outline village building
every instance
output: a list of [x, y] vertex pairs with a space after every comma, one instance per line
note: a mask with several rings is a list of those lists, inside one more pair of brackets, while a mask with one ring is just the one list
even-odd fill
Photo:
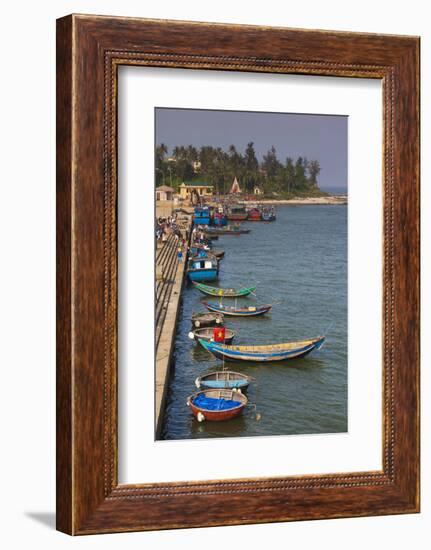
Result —
[[187, 183], [183, 182], [179, 187], [179, 191], [181, 199], [186, 200], [192, 199], [192, 195], [196, 195], [204, 198], [211, 197], [213, 194], [214, 186], [201, 182], [189, 182]]
[[262, 195], [263, 193], [262, 189], [256, 185], [253, 190], [253, 194], [258, 195]]
[[242, 192], [239, 185], [237, 178], [235, 177], [230, 190], [230, 194], [239, 194]]
[[156, 201], [172, 201], [173, 199], [174, 189], [168, 186], [164, 185], [157, 187], [156, 188]]

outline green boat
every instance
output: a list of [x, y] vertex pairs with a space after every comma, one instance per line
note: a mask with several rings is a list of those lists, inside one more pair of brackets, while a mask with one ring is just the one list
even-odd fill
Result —
[[239, 297], [246, 296], [255, 291], [257, 287], [238, 288], [240, 289], [228, 288], [224, 289], [211, 286], [203, 284], [198, 282], [192, 281], [192, 284], [199, 290], [203, 293], [211, 296], [228, 297]]

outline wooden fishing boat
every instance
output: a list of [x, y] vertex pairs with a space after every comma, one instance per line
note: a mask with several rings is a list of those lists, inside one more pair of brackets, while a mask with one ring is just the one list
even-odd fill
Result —
[[205, 235], [210, 237], [211, 239], [215, 236], [222, 235], [237, 235], [246, 234], [250, 233], [250, 229], [243, 229], [239, 227], [235, 226], [228, 226], [224, 227], [213, 227], [207, 228], [203, 230]]
[[205, 327], [209, 327], [217, 325], [222, 325], [224, 320], [223, 314], [216, 313], [202, 312], [197, 313], [193, 313], [191, 319], [193, 326], [197, 328]]
[[216, 371], [200, 376], [195, 380], [195, 384], [198, 389], [202, 388], [207, 389], [239, 389], [245, 392], [252, 378], [244, 374], [232, 371]]
[[213, 302], [203, 302], [206, 308], [212, 311], [220, 313], [231, 316], [239, 316], [244, 317], [261, 315], [266, 313], [271, 310], [272, 306], [271, 304], [267, 304], [258, 306], [236, 307], [234, 306], [226, 306], [222, 304], [218, 304]]
[[187, 268], [187, 276], [190, 281], [212, 281], [218, 279], [218, 260], [214, 257], [204, 256], [206, 257], [193, 257], [188, 261]]
[[201, 257], [205, 257], [205, 255], [212, 256], [216, 257], [219, 260], [223, 258], [226, 252], [222, 249], [212, 249], [212, 248], [194, 244], [194, 245], [191, 246], [190, 251], [194, 257], [196, 256]]
[[262, 217], [261, 212], [258, 208], [252, 208], [248, 213], [248, 220], [251, 221], [261, 221]]
[[246, 296], [255, 291], [257, 287], [247, 287], [235, 289], [236, 288], [219, 288], [211, 286], [196, 282], [193, 282], [193, 285], [204, 294], [212, 296], [229, 297], [241, 297]]
[[[219, 258], [214, 254], [213, 250], [209, 250], [202, 249], [197, 251], [195, 254], [192, 249], [190, 252], [191, 254], [189, 258], [193, 260], [199, 260], [203, 258], [207, 258], [212, 259], [216, 262], [218, 262]], [[218, 268], [218, 263], [217, 265], [217, 270]]]
[[215, 226], [219, 226], [219, 227], [228, 225], [227, 224], [227, 219], [225, 214], [223, 210], [223, 208], [219, 208], [217, 212], [214, 213], [213, 222]]
[[225, 421], [235, 418], [241, 414], [248, 401], [245, 395], [237, 391], [226, 389], [207, 389], [196, 393], [188, 397], [187, 404], [190, 408], [193, 414], [199, 422], [208, 421]]
[[[208, 341], [214, 341], [214, 327], [206, 327], [204, 328], [195, 329], [190, 333], [197, 342], [201, 339]], [[224, 328], [225, 332], [224, 343], [231, 344], [236, 334], [236, 332], [230, 329]]]
[[276, 217], [274, 209], [263, 209], [261, 215], [261, 219], [266, 222], [275, 221], [276, 219]]
[[211, 254], [215, 256], [218, 260], [220, 260], [224, 258], [225, 252], [223, 249], [212, 249], [211, 252]]
[[197, 206], [196, 208], [195, 206], [193, 220], [196, 225], [208, 225], [210, 222], [210, 212], [208, 207], [201, 207]]
[[240, 346], [235, 346], [202, 340], [198, 340], [200, 344], [217, 358], [227, 361], [271, 362], [280, 361], [291, 359], [304, 357], [313, 351], [319, 349], [323, 344], [325, 340], [325, 336], [321, 336], [311, 339], [284, 343], [267, 345], [248, 346], [244, 345]]
[[228, 220], [235, 221], [241, 221], [246, 220], [248, 215], [246, 210], [244, 206], [236, 205], [238, 206], [232, 206], [229, 208], [226, 216]]

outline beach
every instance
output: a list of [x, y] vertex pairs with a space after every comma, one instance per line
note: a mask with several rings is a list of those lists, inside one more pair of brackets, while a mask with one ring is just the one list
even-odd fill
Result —
[[331, 196], [311, 197], [298, 197], [290, 199], [270, 199], [258, 200], [254, 201], [255, 204], [262, 205], [343, 205], [347, 204], [347, 195], [329, 195]]

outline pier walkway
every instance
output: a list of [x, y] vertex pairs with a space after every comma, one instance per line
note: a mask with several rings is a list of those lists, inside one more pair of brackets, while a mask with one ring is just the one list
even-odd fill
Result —
[[[186, 257], [185, 252], [181, 263], [177, 258], [178, 240], [172, 233], [166, 241], [156, 251], [156, 258], [155, 267], [156, 273], [155, 296], [155, 340], [156, 358], [155, 381], [155, 420], [156, 438], [158, 438], [163, 422], [164, 403], [169, 383], [170, 364], [175, 341], [176, 325], [185, 275]], [[187, 218], [176, 223], [185, 237], [187, 231], [190, 236], [191, 220]]]

